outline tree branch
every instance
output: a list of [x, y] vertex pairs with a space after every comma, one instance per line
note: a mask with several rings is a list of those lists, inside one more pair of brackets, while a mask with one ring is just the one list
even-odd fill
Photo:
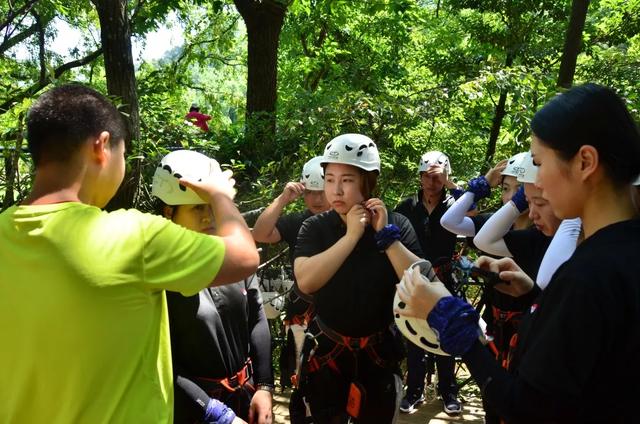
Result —
[[[11, 108], [13, 104], [21, 101], [26, 98], [34, 95], [43, 88], [50, 84], [50, 80], [45, 79], [44, 83], [40, 81], [0, 104], [0, 115], [5, 113]], [[65, 63], [54, 70], [54, 74], [53, 79], [57, 79], [64, 73], [70, 69], [86, 65], [86, 64], [90, 63], [99, 57], [103, 52], [102, 47], [92, 53], [81, 59]]]

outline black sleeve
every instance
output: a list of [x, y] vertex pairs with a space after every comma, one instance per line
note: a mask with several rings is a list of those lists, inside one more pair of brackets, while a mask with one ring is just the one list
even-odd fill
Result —
[[478, 340], [462, 358], [480, 389], [483, 400], [487, 403], [496, 414], [508, 422], [529, 423], [547, 422], [550, 418], [568, 417], [577, 406], [575, 402], [567, 398], [550, 395], [535, 388], [523, 379], [509, 373], [501, 367]]
[[[188, 399], [193, 401], [193, 407], [202, 410], [202, 416], [203, 418], [207, 406], [211, 398], [207, 394], [203, 389], [191, 380], [181, 375], [177, 374], [175, 376], [175, 388], [181, 392]], [[176, 395], [180, 395], [177, 392]]]
[[302, 225], [298, 233], [296, 244], [295, 246], [294, 259], [298, 257], [312, 257], [325, 249], [320, 248], [317, 241], [320, 240], [321, 224], [318, 220], [318, 214], [305, 220]]
[[394, 210], [394, 211], [403, 215], [407, 217], [410, 212], [412, 207], [411, 204], [412, 200], [411, 198], [407, 198], [398, 204]]
[[299, 229], [302, 222], [300, 213], [294, 213], [278, 217], [276, 224], [276, 228], [277, 228], [282, 240], [287, 243], [290, 249], [294, 249]]
[[267, 318], [264, 312], [261, 295], [259, 290], [257, 277], [254, 275], [248, 279], [247, 290], [247, 298], [249, 310], [248, 322], [250, 333], [250, 350], [249, 352], [252, 363], [254, 374], [254, 384], [261, 384], [274, 385], [274, 380], [272, 362], [272, 351], [271, 336]]
[[418, 257], [423, 258], [424, 256], [416, 234], [409, 220], [405, 216], [398, 212], [393, 212], [389, 214], [389, 222], [395, 224], [400, 228], [401, 238], [400, 240], [404, 246]]

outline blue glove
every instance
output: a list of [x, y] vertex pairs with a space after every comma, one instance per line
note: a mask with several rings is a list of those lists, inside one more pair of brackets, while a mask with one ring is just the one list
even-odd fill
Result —
[[514, 194], [511, 200], [515, 205], [519, 211], [521, 213], [527, 210], [529, 206], [524, 192], [524, 187], [525, 186], [521, 185], [517, 192]]
[[457, 297], [449, 296], [440, 299], [427, 318], [428, 324], [438, 333], [441, 349], [453, 356], [460, 356], [468, 351], [479, 336], [479, 325], [478, 327], [479, 316], [477, 311], [473, 307], [463, 300]]
[[211, 398], [208, 403], [204, 414], [203, 421], [209, 424], [231, 424], [236, 417], [236, 415], [233, 410], [220, 401], [216, 399]]
[[491, 188], [487, 180], [483, 175], [478, 177], [474, 178], [469, 181], [467, 191], [471, 192], [475, 195], [474, 200], [477, 201], [481, 199], [490, 196]]

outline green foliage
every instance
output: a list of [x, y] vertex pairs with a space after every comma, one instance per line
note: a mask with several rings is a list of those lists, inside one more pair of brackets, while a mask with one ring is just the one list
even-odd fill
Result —
[[[279, 46], [276, 142], [272, 145], [253, 146], [244, 135], [247, 39], [244, 24], [230, 0], [153, 0], [128, 4], [134, 35], [138, 37], [167, 23], [182, 31], [186, 43], [154, 63], [142, 63], [137, 72], [142, 134], [130, 155], [130, 166], [141, 166], [145, 183], [137, 198], [137, 206], [149, 206], [148, 182], [161, 155], [173, 148], [186, 147], [202, 150], [234, 170], [239, 185], [239, 203], [244, 210], [262, 207], [280, 192], [287, 181], [298, 179], [303, 162], [320, 153], [328, 140], [344, 132], [360, 132], [373, 137], [380, 149], [382, 160], [380, 190], [390, 207], [417, 188], [416, 164], [421, 153], [438, 148], [451, 156], [455, 178], [464, 182], [491, 164], [483, 163], [499, 93], [507, 92], [506, 113], [496, 145], [496, 161], [528, 148], [530, 136], [529, 121], [536, 110], [557, 92], [555, 85], [571, 2], [558, 1], [380, 0], [373, 2], [346, 2], [338, 0], [299, 0], [289, 3]], [[635, 118], [640, 118], [640, 0], [597, 0], [590, 3], [576, 74], [576, 82], [594, 81], [615, 87], [627, 100]], [[45, 30], [46, 46], [58, 35], [54, 23], [62, 20], [86, 34], [66, 58], [46, 50], [44, 57], [47, 84], [58, 84], [71, 80], [83, 81], [105, 93], [106, 87], [102, 58], [52, 79], [52, 70], [71, 59], [80, 59], [99, 47], [97, 16], [90, 2], [41, 0], [35, 6]], [[16, 47], [3, 50], [9, 41], [0, 37], [0, 72], [7, 76], [0, 83], [0, 104], [9, 104], [8, 110], [0, 111], [0, 141], [7, 152], [14, 148], [22, 127], [26, 111], [36, 93], [22, 95], [41, 78], [38, 41], [33, 34], [17, 44], [28, 57], [18, 59]], [[193, 101], [212, 117], [209, 134], [185, 124], [183, 117]], [[28, 29], [35, 20], [30, 13], [12, 23], [12, 37]], [[20, 167], [17, 196], [29, 189], [28, 167], [23, 163]], [[9, 4], [0, 4], [0, 16], [8, 16]], [[8, 180], [5, 167], [0, 169], [2, 188]], [[25, 2], [12, 2], [15, 9]]]

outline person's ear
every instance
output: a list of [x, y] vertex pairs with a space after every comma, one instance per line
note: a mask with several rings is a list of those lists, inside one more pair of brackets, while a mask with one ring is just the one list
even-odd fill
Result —
[[590, 145], [582, 145], [573, 160], [576, 160], [575, 167], [581, 180], [584, 181], [596, 172], [599, 164], [599, 156], [598, 152], [596, 148]]
[[98, 136], [98, 137], [93, 140], [92, 145], [92, 150], [93, 156], [98, 163], [103, 164], [107, 162], [109, 152], [111, 145], [110, 133], [107, 131], [102, 131]]
[[171, 220], [173, 216], [174, 210], [174, 209], [172, 206], [166, 205], [163, 208], [163, 216], [168, 219]]

